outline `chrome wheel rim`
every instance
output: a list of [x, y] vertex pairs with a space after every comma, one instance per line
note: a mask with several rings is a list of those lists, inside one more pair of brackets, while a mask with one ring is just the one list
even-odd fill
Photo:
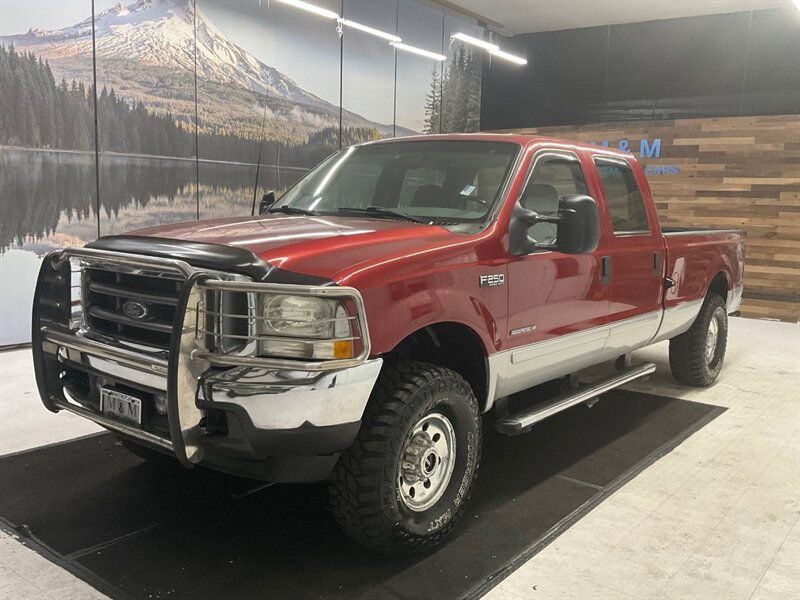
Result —
[[710, 364], [713, 360], [716, 353], [716, 349], [719, 329], [718, 320], [716, 315], [712, 315], [706, 337], [705, 344], [705, 357], [707, 364]]
[[414, 427], [403, 449], [398, 470], [398, 486], [400, 499], [406, 507], [415, 512], [421, 512], [431, 507], [441, 498], [449, 484], [455, 466], [456, 448], [456, 439], [453, 427], [449, 419], [440, 413], [432, 413], [421, 419]]

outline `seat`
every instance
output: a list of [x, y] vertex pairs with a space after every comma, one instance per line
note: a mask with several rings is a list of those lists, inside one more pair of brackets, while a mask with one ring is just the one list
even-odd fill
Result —
[[410, 205], [412, 207], [418, 207], [447, 208], [448, 206], [445, 200], [442, 188], [434, 184], [425, 184], [419, 186], [416, 190]]

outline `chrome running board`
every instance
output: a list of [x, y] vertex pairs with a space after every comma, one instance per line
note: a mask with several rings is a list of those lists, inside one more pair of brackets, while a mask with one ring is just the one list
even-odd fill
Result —
[[497, 420], [495, 427], [498, 432], [508, 435], [515, 435], [524, 433], [533, 425], [543, 420], [577, 404], [591, 401], [600, 395], [629, 382], [652, 373], [656, 370], [656, 365], [652, 363], [645, 363], [627, 369], [620, 373], [560, 396], [546, 403], [532, 407], [515, 414], [508, 415]]

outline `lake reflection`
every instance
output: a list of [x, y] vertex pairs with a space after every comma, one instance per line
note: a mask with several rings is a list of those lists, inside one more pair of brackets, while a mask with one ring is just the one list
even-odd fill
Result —
[[[196, 219], [199, 205], [201, 219], [250, 215], [257, 169], [252, 165], [200, 162], [199, 167], [199, 189], [197, 184], [198, 166], [193, 160], [123, 156], [105, 154], [100, 156], [100, 213], [98, 218], [96, 207], [96, 185], [95, 156], [91, 153], [0, 148], [0, 302], [0, 345], [30, 342], [29, 329], [30, 300], [41, 256], [50, 251], [70, 246], [79, 246], [96, 239], [99, 230], [101, 235], [118, 234], [145, 227]], [[258, 175], [258, 199], [267, 190], [290, 186], [303, 174], [304, 170], [261, 166]]]

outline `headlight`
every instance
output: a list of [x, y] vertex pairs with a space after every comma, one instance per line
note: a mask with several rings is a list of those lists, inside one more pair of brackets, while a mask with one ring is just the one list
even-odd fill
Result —
[[[259, 336], [261, 336], [260, 353], [265, 356], [280, 356], [315, 359], [329, 359], [350, 358], [355, 354], [351, 336], [350, 319], [345, 309], [338, 300], [306, 296], [284, 295], [261, 295], [260, 302]], [[277, 339], [267, 339], [274, 335]], [[294, 340], [285, 338], [299, 338]]]
[[328, 338], [332, 337], [333, 319], [337, 305], [335, 301], [321, 298], [300, 296], [283, 295], [263, 296], [262, 320], [263, 326], [262, 334], [296, 337]]

